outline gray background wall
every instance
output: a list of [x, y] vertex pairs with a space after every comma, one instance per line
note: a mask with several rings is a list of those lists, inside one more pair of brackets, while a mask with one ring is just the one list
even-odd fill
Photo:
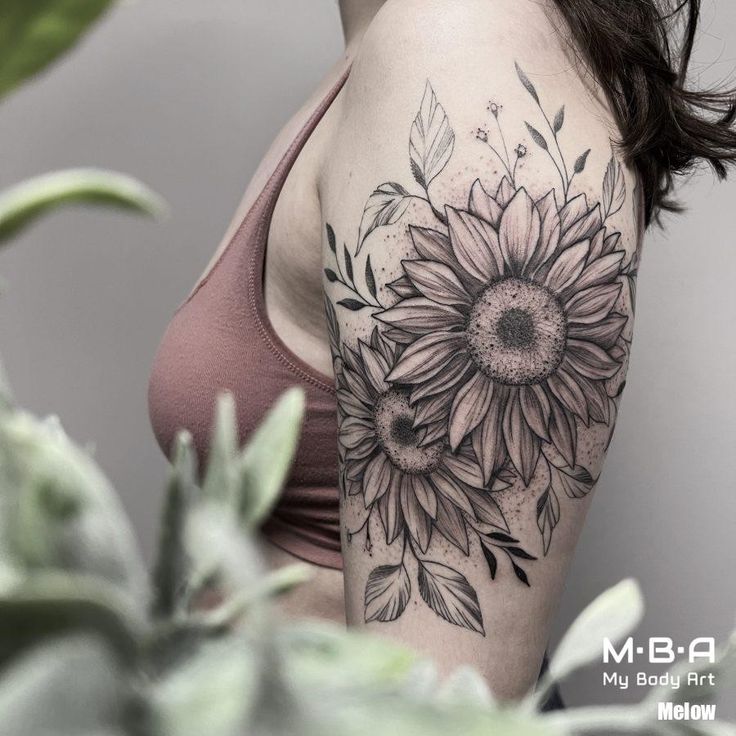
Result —
[[[1, 255], [0, 349], [19, 400], [37, 413], [58, 413], [74, 438], [95, 441], [97, 457], [117, 485], [146, 550], [151, 550], [166, 465], [149, 428], [146, 401], [147, 374], [156, 346], [172, 312], [208, 262], [265, 147], [342, 50], [336, 3], [331, 0], [143, 0], [122, 3], [72, 55], [38, 82], [6, 101], [0, 111], [1, 185], [57, 167], [85, 164], [112, 167], [137, 174], [169, 200], [174, 215], [163, 225], [100, 211], [69, 211], [50, 218]], [[669, 636], [685, 644], [694, 636], [724, 636], [735, 620], [736, 588], [734, 584], [736, 513], [736, 290], [736, 251], [733, 224], [736, 181], [718, 186], [704, 173], [682, 188], [690, 211], [670, 224], [666, 233], [649, 234], [639, 286], [637, 335], [627, 391], [616, 436], [577, 555], [557, 623], [557, 636], [587, 601], [626, 575], [640, 579], [649, 609], [640, 636]], [[736, 54], [736, 6], [729, 0], [705, 2], [705, 19], [694, 71], [708, 81], [731, 74]], [[641, 692], [617, 693], [601, 688], [601, 668], [594, 668], [573, 679], [564, 691], [572, 704], [634, 700]]]

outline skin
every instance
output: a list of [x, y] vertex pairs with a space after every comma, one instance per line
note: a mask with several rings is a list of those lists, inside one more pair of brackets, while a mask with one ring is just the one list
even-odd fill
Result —
[[[503, 173], [496, 158], [474, 134], [480, 125], [489, 126], [488, 100], [501, 102], [510, 146], [521, 143], [529, 149], [519, 168], [519, 180], [538, 197], [561, 184], [557, 172], [531, 139], [523, 121], [539, 119], [539, 112], [513, 69], [515, 60], [528, 72], [551, 115], [565, 104], [564, 143], [570, 167], [578, 154], [590, 148], [585, 169], [575, 177], [574, 193], [585, 193], [592, 203], [600, 200], [601, 183], [618, 133], [593, 81], [580, 69], [555, 26], [558, 22], [548, 4], [523, 0], [387, 0], [340, 0], [347, 51], [316, 92], [279, 135], [254, 178], [223, 242], [227, 240], [297, 131], [350, 62], [353, 66], [349, 81], [314, 132], [290, 173], [274, 214], [268, 243], [265, 288], [267, 310], [273, 327], [294, 352], [319, 371], [331, 375], [333, 366], [324, 314], [324, 293], [335, 306], [345, 295], [339, 284], [323, 283], [323, 269], [335, 266], [324, 232], [328, 222], [353, 254], [364, 208], [373, 188], [391, 180], [411, 186], [407, 157], [409, 133], [428, 79], [436, 91], [457, 135], [453, 155], [430, 189], [434, 203], [465, 206], [472, 183], [479, 177], [494, 190]], [[368, 550], [363, 532], [349, 541], [346, 529], [358, 529], [365, 518], [364, 495], [352, 496], [341, 509], [345, 574], [315, 566], [312, 582], [281, 601], [285, 616], [316, 617], [366, 627], [434, 658], [445, 673], [465, 663], [480, 668], [499, 697], [516, 698], [534, 685], [570, 560], [593, 494], [577, 499], [562, 498], [562, 515], [546, 555], [533, 511], [545, 480], [539, 477], [526, 488], [518, 481], [506, 496], [514, 536], [537, 559], [527, 565], [531, 586], [519, 584], [502, 555], [498, 565], [507, 565], [493, 582], [478, 547], [466, 556], [434, 535], [429, 551], [433, 560], [456, 569], [473, 584], [483, 616], [485, 636], [440, 619], [417, 594], [416, 562], [408, 563], [415, 581], [407, 608], [394, 621], [365, 623], [365, 585], [376, 566], [396, 563], [402, 547], [388, 544], [377, 517], [369, 523], [372, 545]], [[411, 203], [403, 219], [374, 233], [354, 261], [360, 274], [369, 253], [382, 299], [392, 301], [385, 284], [402, 274], [402, 258], [416, 258], [407, 226], [440, 227], [430, 208], [419, 201]], [[622, 208], [607, 224], [621, 233], [620, 247], [627, 262], [638, 252], [640, 234], [633, 172], [621, 167], [627, 194]], [[579, 427], [579, 457], [594, 478], [600, 473], [612, 421], [604, 427]], [[354, 313], [335, 307], [344, 348], [355, 348], [379, 324], [368, 309]], [[288, 554], [268, 546], [267, 555], [274, 568], [294, 561]], [[630, 337], [632, 306], [624, 297], [618, 307], [626, 317]]]

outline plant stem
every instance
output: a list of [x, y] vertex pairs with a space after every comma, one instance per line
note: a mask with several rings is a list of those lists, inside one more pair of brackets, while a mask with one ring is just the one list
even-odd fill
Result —
[[568, 177], [568, 173], [564, 157], [562, 153], [557, 134], [540, 102], [538, 106], [552, 134], [562, 166], [562, 171], [556, 161], [550, 151], [550, 155], [561, 177], [563, 185], [563, 192], [566, 203], [568, 199], [569, 186], [571, 181]]

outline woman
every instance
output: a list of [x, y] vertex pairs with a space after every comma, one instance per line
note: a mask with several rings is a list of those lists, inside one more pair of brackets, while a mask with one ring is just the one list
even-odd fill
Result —
[[[176, 314], [161, 344], [150, 384], [151, 415], [160, 444], [168, 452], [176, 429], [187, 426], [205, 458], [216, 395], [227, 388], [236, 396], [243, 439], [285, 387], [301, 384], [309, 398], [303, 438], [289, 485], [265, 532], [274, 567], [300, 558], [314, 565], [314, 580], [283, 603], [287, 613], [366, 625], [436, 659], [445, 672], [467, 663], [480, 668], [499, 697], [516, 698], [532, 687], [540, 669], [551, 620], [615, 423], [631, 342], [635, 287], [643, 230], [664, 209], [676, 209], [670, 198], [673, 177], [705, 158], [721, 177], [736, 153], [732, 96], [690, 92], [684, 85], [700, 4], [691, 0], [672, 13], [655, 1], [546, 0], [340, 0], [347, 52], [312, 99], [279, 136], [258, 172], [212, 266]], [[685, 40], [679, 55], [668, 49], [678, 21]]]

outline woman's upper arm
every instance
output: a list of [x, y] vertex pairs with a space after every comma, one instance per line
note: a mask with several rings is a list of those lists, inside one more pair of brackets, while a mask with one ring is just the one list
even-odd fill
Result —
[[342, 514], [348, 619], [383, 632], [435, 657], [445, 670], [466, 662], [482, 668], [499, 695], [515, 696], [533, 684], [546, 643], [548, 626], [613, 428], [630, 342], [637, 241], [633, 178], [612, 152], [605, 113], [569, 65], [536, 3], [526, 4], [523, 34], [511, 4], [431, 2], [388, 4], [368, 33], [341, 100], [340, 121], [321, 181], [325, 239], [325, 286], [337, 385], [342, 492]]

